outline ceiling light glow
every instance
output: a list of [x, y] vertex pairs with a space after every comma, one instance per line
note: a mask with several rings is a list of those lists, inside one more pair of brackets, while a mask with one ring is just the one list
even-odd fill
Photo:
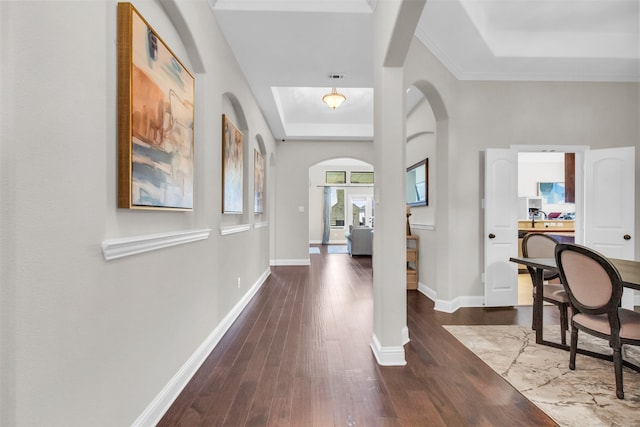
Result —
[[330, 107], [335, 110], [337, 108], [346, 100], [346, 96], [340, 93], [338, 93], [336, 88], [334, 87], [330, 93], [326, 94], [322, 97], [322, 101], [326, 103]]

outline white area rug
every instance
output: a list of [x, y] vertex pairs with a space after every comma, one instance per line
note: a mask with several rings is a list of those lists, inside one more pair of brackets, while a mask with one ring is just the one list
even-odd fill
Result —
[[[569, 370], [569, 351], [535, 344], [535, 332], [525, 326], [444, 326], [450, 333], [536, 405], [562, 426], [578, 427], [597, 426], [640, 426], [640, 373], [627, 368], [623, 369], [625, 400], [616, 399], [613, 362], [578, 354], [576, 360], [576, 371]], [[610, 354], [608, 343], [580, 332], [578, 347]], [[640, 363], [640, 347], [625, 346], [627, 360]], [[549, 326], [544, 329], [545, 339], [559, 342], [559, 326]], [[567, 342], [571, 337], [567, 333]]]

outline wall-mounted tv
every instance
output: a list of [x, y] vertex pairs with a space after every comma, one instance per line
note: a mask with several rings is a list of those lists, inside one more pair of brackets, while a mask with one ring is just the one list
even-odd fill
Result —
[[428, 206], [428, 158], [427, 158], [407, 168], [406, 177], [406, 202], [408, 206]]

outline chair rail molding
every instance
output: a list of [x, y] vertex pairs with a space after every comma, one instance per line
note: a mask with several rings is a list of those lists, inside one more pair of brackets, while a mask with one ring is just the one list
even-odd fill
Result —
[[220, 229], [220, 235], [223, 236], [238, 233], [249, 231], [251, 229], [251, 225], [249, 224], [241, 224], [239, 225], [225, 226], [221, 226]]
[[411, 223], [410, 226], [412, 229], [421, 230], [435, 231], [437, 229], [436, 228], [435, 224], [429, 224], [415, 223]]
[[107, 261], [174, 246], [208, 239], [212, 229], [195, 229], [191, 230], [156, 234], [145, 235], [103, 240], [101, 245], [104, 258]]

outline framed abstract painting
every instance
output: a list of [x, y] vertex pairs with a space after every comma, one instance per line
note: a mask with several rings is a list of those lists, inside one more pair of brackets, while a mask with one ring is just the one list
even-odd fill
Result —
[[174, 54], [150, 25], [130, 3], [118, 3], [118, 207], [133, 209], [193, 210], [194, 158], [194, 77]]
[[243, 135], [229, 117], [223, 114], [222, 119], [222, 183], [223, 187], [222, 196], [222, 212], [239, 214], [243, 212], [243, 165], [244, 161], [243, 152]]
[[255, 149], [254, 160], [254, 213], [264, 213], [264, 189], [265, 167], [264, 158], [261, 152]]
[[537, 187], [538, 195], [544, 199], [544, 203], [549, 204], [560, 204], [565, 203], [565, 182], [538, 182]]

